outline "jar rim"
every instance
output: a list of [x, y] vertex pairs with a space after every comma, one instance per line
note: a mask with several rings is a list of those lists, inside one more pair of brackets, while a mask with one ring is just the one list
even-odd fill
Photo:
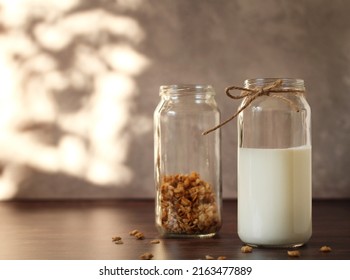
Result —
[[260, 87], [274, 82], [277, 80], [281, 80], [282, 82], [282, 87], [291, 88], [295, 88], [305, 90], [304, 80], [299, 78], [249, 78], [251, 79], [246, 79], [244, 82], [244, 86], [249, 88], [250, 87]]
[[161, 85], [160, 88], [160, 95], [164, 95], [162, 94], [169, 95], [192, 94], [207, 94], [216, 95], [212, 86], [208, 84], [172, 84], [170, 85]]

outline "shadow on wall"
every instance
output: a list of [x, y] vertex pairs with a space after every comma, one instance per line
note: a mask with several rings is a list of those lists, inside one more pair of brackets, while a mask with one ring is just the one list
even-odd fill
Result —
[[[76, 190], [86, 185], [86, 193], [81, 193], [80, 197], [89, 197], [89, 187], [104, 186], [119, 188], [131, 182], [134, 176], [133, 171], [126, 163], [132, 138], [151, 131], [152, 125], [151, 118], [135, 113], [135, 100], [139, 94], [135, 78], [145, 71], [150, 64], [149, 59], [137, 51], [137, 47], [145, 37], [145, 32], [131, 14], [141, 5], [141, 0], [106, 1], [82, 0], [32, 0], [12, 1], [0, 0], [0, 78], [1, 82], [0, 105], [0, 200], [24, 197], [41, 198], [62, 196], [69, 197], [68, 189], [59, 189], [68, 185]], [[41, 184], [48, 189], [44, 192], [32, 190], [31, 184]], [[132, 124], [130, 120], [131, 114], [133, 118]]]

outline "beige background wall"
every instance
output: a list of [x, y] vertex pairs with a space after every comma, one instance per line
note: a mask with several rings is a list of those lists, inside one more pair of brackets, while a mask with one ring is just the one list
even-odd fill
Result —
[[[319, 198], [350, 197], [349, 153], [350, 131], [350, 2], [337, 0], [285, 1], [172, 0], [100, 0], [38, 0], [8, 1], [0, 0], [0, 78], [1, 82], [0, 105], [0, 200], [30, 198], [96, 198], [150, 197], [154, 196], [152, 113], [159, 100], [158, 91], [160, 84], [199, 83], [212, 84], [217, 92], [217, 101], [224, 119], [237, 109], [238, 104], [224, 97], [224, 88], [230, 84], [241, 85], [246, 78], [263, 77], [297, 77], [305, 80], [308, 92], [307, 96], [312, 109], [313, 151], [313, 195]], [[236, 122], [222, 128], [223, 150], [223, 181], [224, 197], [236, 197]]]

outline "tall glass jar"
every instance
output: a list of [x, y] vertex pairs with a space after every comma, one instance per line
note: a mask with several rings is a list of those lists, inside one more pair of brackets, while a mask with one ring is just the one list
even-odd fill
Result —
[[211, 85], [171, 85], [159, 87], [161, 100], [154, 113], [154, 153], [156, 196], [156, 202], [155, 215], [157, 228], [163, 237], [210, 237], [215, 235], [221, 227], [222, 190], [221, 192], [220, 132], [216, 132], [209, 135], [201, 135], [204, 131], [220, 122], [220, 114], [214, 97], [215, 93]]
[[[304, 94], [304, 81], [299, 79], [280, 79], [281, 84], [270, 93], [256, 98], [238, 116], [238, 235], [243, 242], [254, 246], [277, 247], [299, 247], [308, 241], [312, 233], [312, 219], [311, 215], [312, 207], [311, 166], [311, 111]], [[245, 88], [252, 89], [262, 88], [274, 83], [278, 79], [250, 79], [245, 81]], [[244, 97], [241, 106], [243, 106], [248, 102], [250, 97]]]

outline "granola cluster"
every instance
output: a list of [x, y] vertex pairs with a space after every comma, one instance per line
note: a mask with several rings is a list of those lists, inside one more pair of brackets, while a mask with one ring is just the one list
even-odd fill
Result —
[[167, 233], [180, 234], [202, 234], [215, 233], [220, 226], [220, 219], [215, 194], [211, 185], [200, 179], [199, 173], [193, 172], [190, 174], [180, 174], [164, 176], [161, 183], [160, 190], [161, 224], [163, 228]]

